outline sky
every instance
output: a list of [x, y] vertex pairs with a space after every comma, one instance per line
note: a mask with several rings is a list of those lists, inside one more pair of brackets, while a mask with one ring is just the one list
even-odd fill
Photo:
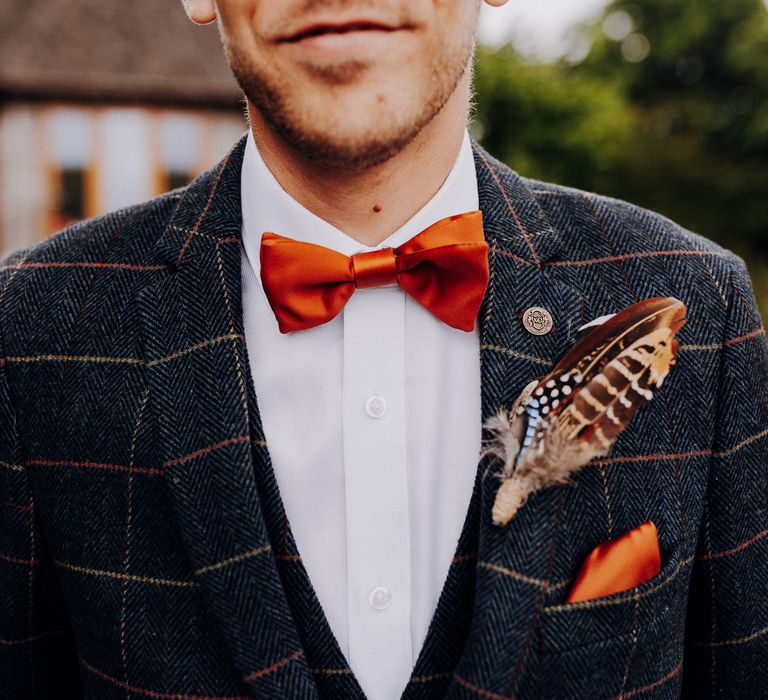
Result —
[[597, 16], [607, 4], [609, 0], [511, 0], [502, 8], [494, 8], [483, 4], [480, 26], [479, 37], [482, 42], [491, 45], [498, 45], [511, 38], [519, 51], [527, 56], [544, 60], [552, 60], [562, 55], [568, 30], [579, 22]]

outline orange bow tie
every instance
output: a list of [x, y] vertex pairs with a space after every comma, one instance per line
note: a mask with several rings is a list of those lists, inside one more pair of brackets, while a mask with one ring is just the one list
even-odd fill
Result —
[[396, 248], [385, 248], [347, 256], [323, 246], [298, 241], [270, 232], [263, 232], [260, 251], [261, 280], [268, 300], [275, 314], [281, 333], [315, 327], [335, 318], [356, 289], [398, 283], [401, 288], [448, 325], [466, 331], [472, 331], [489, 279], [488, 246], [484, 238], [481, 211], [472, 211], [442, 219]]

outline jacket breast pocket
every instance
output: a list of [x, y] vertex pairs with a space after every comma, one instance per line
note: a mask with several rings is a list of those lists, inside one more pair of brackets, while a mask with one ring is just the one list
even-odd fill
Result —
[[[563, 603], [553, 602], [542, 609], [539, 646], [541, 670], [539, 674], [542, 698], [620, 697], [624, 693], [655, 684], [664, 678], [666, 683], [680, 675], [688, 584], [692, 560], [682, 560], [674, 554], [666, 559], [662, 558], [662, 568], [656, 576], [631, 589], [604, 597], [577, 603]], [[559, 598], [565, 600], [565, 591], [558, 591]]]

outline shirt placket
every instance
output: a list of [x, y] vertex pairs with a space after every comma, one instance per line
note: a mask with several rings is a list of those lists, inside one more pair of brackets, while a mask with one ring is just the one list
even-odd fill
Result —
[[343, 432], [347, 551], [347, 597], [350, 665], [370, 699], [397, 697], [407, 682], [412, 660], [410, 620], [411, 586], [406, 450], [405, 382], [405, 294], [398, 286], [357, 289], [344, 308]]

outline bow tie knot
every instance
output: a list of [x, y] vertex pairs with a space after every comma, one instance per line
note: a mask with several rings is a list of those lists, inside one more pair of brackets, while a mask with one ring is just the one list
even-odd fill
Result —
[[363, 252], [348, 256], [323, 246], [299, 241], [271, 232], [263, 232], [260, 251], [260, 273], [263, 288], [282, 333], [316, 327], [336, 317], [356, 289], [396, 284], [423, 306], [448, 325], [464, 331], [472, 330], [489, 281], [488, 246], [484, 238], [481, 211], [472, 211], [442, 219], [399, 246]]
[[380, 286], [397, 283], [398, 272], [397, 267], [397, 259], [393, 248], [385, 248], [380, 250], [358, 253], [351, 256], [351, 263], [353, 271], [355, 286], [361, 288]]

